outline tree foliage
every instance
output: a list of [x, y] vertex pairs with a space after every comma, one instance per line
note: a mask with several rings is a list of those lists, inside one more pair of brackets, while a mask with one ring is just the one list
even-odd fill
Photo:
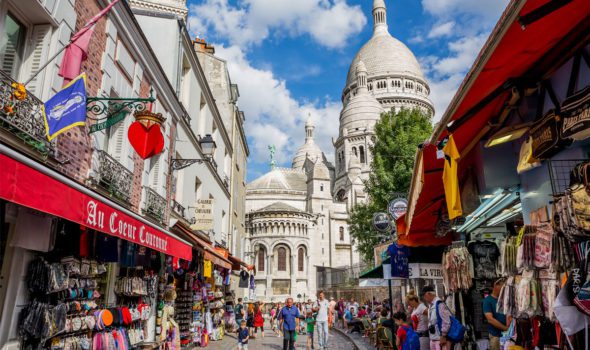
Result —
[[388, 203], [393, 197], [395, 193], [407, 193], [411, 182], [415, 156], [417, 147], [427, 139], [433, 131], [430, 116], [417, 109], [402, 109], [398, 112], [391, 111], [382, 114], [380, 120], [375, 127], [375, 140], [371, 150], [373, 160], [371, 165], [372, 171], [366, 184], [366, 191], [369, 197], [369, 203], [354, 206], [349, 221], [351, 235], [355, 241], [363, 259], [368, 262], [372, 261], [374, 246], [380, 242], [379, 233], [372, 228], [372, 214], [379, 211], [386, 211]]

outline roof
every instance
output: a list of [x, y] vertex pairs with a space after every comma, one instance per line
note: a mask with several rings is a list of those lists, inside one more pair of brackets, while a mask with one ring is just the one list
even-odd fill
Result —
[[[436, 211], [444, 202], [445, 196], [442, 180], [443, 161], [436, 158], [436, 144], [451, 133], [462, 159], [468, 156], [472, 148], [489, 130], [488, 121], [500, 113], [508, 98], [515, 78], [526, 78], [537, 82], [559, 64], [568, 59], [568, 52], [574, 52], [577, 46], [588, 42], [590, 30], [590, 0], [574, 0], [550, 11], [545, 11], [544, 5], [553, 6], [546, 0], [512, 0], [507, 7], [451, 102], [429, 143], [417, 152], [415, 171], [410, 190], [411, 195], [406, 216], [401, 218], [406, 233], [414, 244], [422, 244], [431, 240], [436, 223]], [[459, 175], [465, 169], [459, 160]]]
[[302, 170], [298, 170], [282, 168], [276, 168], [271, 171], [256, 179], [248, 184], [247, 185], [247, 191], [274, 190], [301, 191], [307, 191], [307, 178], [305, 174]]
[[299, 209], [292, 206], [283, 202], [276, 202], [255, 211], [256, 213], [265, 212], [304, 212]]

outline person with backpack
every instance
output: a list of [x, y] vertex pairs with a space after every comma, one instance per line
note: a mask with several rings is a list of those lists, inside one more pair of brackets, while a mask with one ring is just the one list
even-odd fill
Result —
[[423, 299], [429, 306], [429, 323], [430, 345], [430, 350], [449, 350], [453, 348], [451, 340], [447, 336], [451, 326], [451, 314], [448, 308], [444, 302], [436, 296], [434, 287], [430, 286], [425, 286], [422, 290]]
[[396, 312], [393, 316], [395, 323], [398, 327], [396, 335], [396, 346], [398, 350], [420, 350], [420, 340], [418, 335], [408, 323], [407, 320], [407, 315], [402, 311]]
[[484, 315], [488, 323], [488, 331], [490, 350], [500, 350], [500, 337], [502, 336], [502, 332], [507, 331], [511, 322], [511, 317], [503, 314], [497, 311], [498, 298], [505, 281], [502, 277], [494, 282], [492, 293], [485, 298], [483, 302], [483, 309]]
[[238, 298], [238, 303], [235, 308], [234, 311], [237, 328], [236, 332], [239, 332], [241, 322], [244, 318], [244, 307], [242, 298]]

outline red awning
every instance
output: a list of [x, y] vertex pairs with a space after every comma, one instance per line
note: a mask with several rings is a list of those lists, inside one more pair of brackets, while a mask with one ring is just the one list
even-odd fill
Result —
[[229, 259], [232, 263], [232, 269], [235, 270], [240, 270], [242, 266], [243, 267], [250, 271], [254, 269], [254, 266], [252, 265], [246, 264], [245, 262], [238, 258], [234, 256], [230, 255], [229, 258]]
[[[509, 82], [542, 67], [539, 63], [547, 59], [547, 54], [558, 46], [564, 50], [563, 40], [580, 34], [590, 36], [590, 0], [573, 0], [563, 6], [547, 13], [523, 27], [519, 21], [538, 13], [551, 0], [512, 0], [497, 24], [450, 104], [431, 140], [436, 144], [450, 133], [446, 129], [449, 124], [457, 148], [463, 160], [468, 154], [474, 145], [485, 136], [486, 126], [491, 119], [500, 113], [509, 95]], [[411, 188], [418, 189], [410, 199], [404, 226], [408, 245], [428, 245], [434, 238], [434, 232], [440, 205], [444, 205], [444, 189], [442, 185], [442, 161], [436, 158], [436, 147], [428, 144], [415, 160], [423, 163], [423, 186], [419, 186], [421, 180], [419, 174], [415, 173]], [[460, 179], [463, 169], [460, 159], [458, 172]], [[560, 52], [565, 60], [567, 52]]]
[[190, 240], [194, 242], [196, 247], [203, 249], [204, 253], [204, 259], [211, 261], [216, 265], [228, 269], [232, 269], [232, 263], [220, 252], [210, 243], [205, 240], [201, 238], [195, 233], [188, 229], [182, 225], [176, 224], [175, 226], [185, 234]]
[[[0, 154], [0, 198], [53, 215], [57, 216], [90, 228], [182, 259], [192, 260], [192, 249], [190, 245], [174, 238], [169, 234], [145, 221], [134, 217], [109, 205], [110, 201], [98, 195], [90, 196], [42, 172], [32, 168], [4, 154]], [[55, 171], [47, 169], [48, 174]]]

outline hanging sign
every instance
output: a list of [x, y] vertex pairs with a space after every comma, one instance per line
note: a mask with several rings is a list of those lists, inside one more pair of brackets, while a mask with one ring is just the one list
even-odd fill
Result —
[[190, 226], [192, 230], [209, 231], [213, 229], [213, 207], [214, 199], [198, 199], [195, 208], [195, 223]]
[[381, 212], [379, 213], [375, 213], [373, 216], [373, 226], [377, 231], [382, 232], [390, 232], [392, 228], [391, 227], [391, 221], [388, 214], [386, 213]]
[[590, 86], [587, 87], [566, 99], [562, 105], [563, 119], [561, 125], [561, 138], [570, 138], [576, 140], [583, 140], [590, 137]]
[[162, 152], [164, 147], [164, 139], [161, 128], [163, 123], [165, 120], [161, 113], [153, 113], [146, 110], [135, 112], [134, 116], [136, 120], [129, 128], [128, 133], [128, 138], [133, 148], [142, 159], [146, 159], [154, 156]]
[[396, 198], [389, 202], [388, 209], [389, 214], [393, 217], [394, 220], [398, 220], [397, 219], [405, 214], [407, 210], [408, 202], [406, 199], [402, 198]]
[[114, 110], [115, 110], [105, 121], [91, 125], [89, 128], [89, 134], [103, 130], [111, 127], [115, 125], [124, 120], [130, 111], [126, 109], [122, 109], [121, 105], [115, 105]]

